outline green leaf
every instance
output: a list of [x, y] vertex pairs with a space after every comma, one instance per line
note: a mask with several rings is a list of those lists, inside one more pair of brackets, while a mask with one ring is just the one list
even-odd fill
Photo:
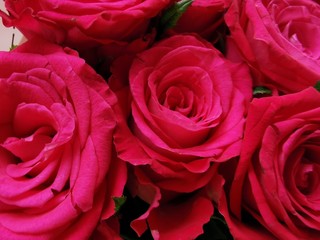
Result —
[[216, 216], [212, 216], [210, 219], [214, 221], [218, 221], [224, 225], [227, 226], [227, 224], [223, 217]]
[[317, 82], [314, 86], [315, 89], [320, 92], [320, 81], [317, 81]]
[[10, 51], [14, 50], [18, 45], [11, 45], [10, 49], [8, 50]]
[[271, 90], [267, 88], [262, 86], [257, 86], [259, 87], [255, 87], [253, 91], [253, 95], [271, 95], [272, 93], [272, 91]]
[[197, 238], [196, 240], [209, 240], [207, 239], [214, 240], [229, 240], [233, 239], [226, 222], [222, 215], [218, 212], [215, 212], [214, 216], [212, 216], [209, 222], [204, 225], [203, 230], [204, 228], [204, 233], [198, 237]]
[[113, 200], [115, 204], [115, 211], [118, 212], [125, 202], [126, 202], [127, 198], [126, 196], [123, 196], [119, 197], [112, 197]]
[[160, 26], [163, 32], [164, 32], [169, 29], [174, 27], [182, 15], [192, 3], [194, 1], [192, 0], [180, 0], [172, 5], [171, 7], [167, 9], [163, 15], [160, 20]]

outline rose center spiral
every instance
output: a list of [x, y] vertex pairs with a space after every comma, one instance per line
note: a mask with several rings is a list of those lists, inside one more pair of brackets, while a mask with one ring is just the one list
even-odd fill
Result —
[[316, 184], [319, 180], [319, 175], [316, 173], [314, 164], [306, 162], [301, 164], [297, 172], [296, 171], [295, 182], [297, 187], [303, 194], [307, 195], [313, 192], [316, 186]]
[[7, 136], [1, 144], [2, 147], [4, 148], [16, 157], [16, 161], [21, 162], [29, 161], [38, 156], [46, 144], [51, 142], [53, 137], [56, 133], [56, 131], [53, 127], [54, 120], [52, 115], [50, 111], [43, 106], [38, 104], [33, 103], [29, 104], [25, 103], [20, 103], [17, 107], [14, 114], [10, 128], [12, 130], [6, 133]]

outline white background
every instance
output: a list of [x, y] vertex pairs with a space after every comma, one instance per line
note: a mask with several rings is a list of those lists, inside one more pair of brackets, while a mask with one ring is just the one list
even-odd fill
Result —
[[[12, 28], [5, 28], [3, 24], [1, 18], [0, 19], [0, 51], [9, 51], [9, 50], [11, 46], [12, 36], [13, 32], [15, 35], [14, 39], [14, 43], [15, 45], [19, 44], [22, 38], [22, 34], [17, 30]], [[5, 9], [3, 0], [0, 0], [0, 9], [6, 12]]]

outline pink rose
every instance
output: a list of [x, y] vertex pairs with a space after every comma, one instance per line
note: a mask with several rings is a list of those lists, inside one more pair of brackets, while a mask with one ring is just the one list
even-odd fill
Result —
[[[202, 189], [215, 174], [215, 162], [222, 162], [239, 155], [247, 105], [251, 96], [251, 80], [245, 65], [233, 64], [229, 62], [209, 43], [193, 36], [183, 35], [177, 35], [162, 41], [137, 56], [131, 65], [128, 78], [130, 91], [129, 99], [124, 98], [129, 93], [122, 90], [116, 91], [121, 95], [124, 117], [118, 113], [120, 123], [115, 134], [115, 144], [119, 157], [135, 166], [133, 169], [135, 180], [131, 180], [131, 190], [144, 200], [150, 204], [149, 210], [131, 224], [140, 235], [146, 228], [146, 219], [155, 239], [187, 239], [194, 238], [201, 233], [203, 224], [208, 221], [213, 211], [211, 201], [202, 193]], [[118, 83], [126, 78], [123, 61], [113, 67], [113, 75], [109, 82]], [[125, 108], [129, 103], [131, 108], [127, 117]], [[185, 227], [192, 225], [192, 229]]]
[[224, 169], [220, 170], [227, 180], [226, 189], [227, 196], [220, 199], [220, 210], [226, 219], [232, 233], [236, 239], [246, 239], [245, 236], [257, 236], [253, 239], [318, 239], [320, 232], [319, 196], [320, 182], [320, 165], [319, 161], [320, 151], [320, 94], [314, 88], [309, 88], [301, 92], [282, 96], [269, 97], [253, 100], [249, 110], [241, 155], [238, 163], [234, 162], [236, 169], [234, 176], [232, 172], [232, 164], [227, 165], [221, 164]]
[[224, 13], [229, 5], [231, 1], [227, 0], [194, 0], [190, 7], [186, 11], [179, 20], [173, 30], [177, 33], [197, 33], [206, 39], [210, 39], [219, 37], [215, 31], [219, 27], [221, 26], [224, 21], [223, 17]]
[[125, 45], [145, 35], [151, 19], [156, 16], [174, 0], [147, 0], [141, 1], [135, 0], [95, 1], [87, 1], [83, 2], [66, 0], [62, 1], [42, 0], [44, 1], [19, 1], [9, 0], [5, 2], [9, 15], [1, 14], [5, 26], [15, 26], [28, 38], [39, 36], [48, 40], [74, 48], [82, 52], [89, 48], [100, 46], [109, 45], [114, 47], [118, 45]]
[[0, 233], [2, 239], [84, 239], [89, 237], [101, 220], [110, 218], [114, 213], [113, 196], [121, 196], [126, 175], [126, 169], [124, 164], [116, 159], [111, 162], [112, 146], [112, 136], [115, 126], [115, 118], [111, 107], [116, 104], [116, 99], [102, 78], [97, 74], [81, 59], [72, 50], [34, 39], [10, 52], [0, 52], [0, 111], [1, 115], [0, 130]]
[[262, 72], [265, 78], [257, 79], [258, 84], [272, 85], [284, 92], [294, 92], [299, 91], [309, 86], [313, 86], [320, 77], [320, 50], [318, 42], [320, 30], [320, 6], [316, 2], [309, 0], [274, 0], [270, 1], [256, 0], [248, 0], [244, 1], [236, 0], [232, 4], [225, 17], [226, 22], [229, 27], [231, 34], [231, 39], [235, 44], [243, 57], [249, 64], [256, 73]]

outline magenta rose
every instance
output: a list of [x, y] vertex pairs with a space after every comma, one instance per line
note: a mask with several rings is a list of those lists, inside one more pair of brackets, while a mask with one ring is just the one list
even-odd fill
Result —
[[249, 64], [256, 73], [262, 73], [265, 78], [257, 77], [258, 84], [272, 85], [282, 91], [287, 93], [299, 91], [309, 86], [313, 86], [320, 77], [320, 50], [318, 42], [320, 31], [320, 5], [314, 1], [308, 0], [274, 0], [270, 1], [258, 0], [249, 0], [245, 1], [235, 0], [232, 4], [225, 17], [226, 22], [229, 27], [231, 34], [231, 40], [236, 45], [242, 56]]
[[[140, 235], [146, 228], [146, 220], [155, 239], [191, 239], [201, 234], [203, 224], [207, 222], [212, 214], [213, 210], [211, 201], [202, 193], [202, 189], [215, 174], [216, 170], [214, 163], [226, 161], [235, 156], [239, 155], [247, 105], [251, 97], [251, 80], [246, 65], [233, 64], [227, 61], [218, 50], [214, 49], [211, 44], [194, 36], [182, 35], [177, 35], [160, 42], [148, 50], [141, 53], [134, 59], [129, 72], [129, 93], [124, 90], [118, 91], [121, 100], [123, 116], [118, 113], [120, 123], [115, 134], [115, 144], [119, 157], [133, 165], [134, 180], [130, 179], [130, 187], [133, 192], [150, 204], [149, 210], [131, 224]], [[126, 78], [124, 71], [124, 60], [113, 67], [113, 75], [110, 81], [118, 84]], [[132, 105], [127, 116], [125, 106]], [[126, 94], [131, 97], [125, 99]]]
[[103, 46], [109, 46], [108, 51], [112, 47], [126, 44], [144, 36], [145, 35], [151, 19], [156, 16], [174, 0], [128, 0], [124, 1], [120, 0], [110, 1], [69, 1], [71, 0], [59, 1], [46, 0], [40, 1], [19, 1], [9, 0], [5, 2], [9, 16], [0, 13], [3, 19], [4, 25], [17, 27], [27, 38], [31, 38], [35, 36], [41, 37], [53, 42], [74, 48], [82, 52], [89, 48]]
[[115, 126], [115, 116], [111, 107], [116, 104], [116, 99], [102, 78], [97, 74], [72, 50], [38, 40], [34, 40], [16, 48], [13, 52], [0, 52], [0, 116], [0, 234], [2, 239], [87, 239], [99, 224], [101, 229], [108, 230], [107, 226], [103, 227], [102, 220], [110, 218], [114, 213], [114, 204], [112, 198], [121, 196], [126, 175], [126, 169], [123, 163], [112, 158], [112, 136]]
[[209, 40], [215, 38], [217, 38], [215, 30], [222, 25], [224, 21], [223, 17], [224, 13], [230, 4], [230, 0], [194, 0], [191, 5], [183, 14], [177, 23], [177, 24], [173, 29], [174, 32], [179, 33], [197, 33], [203, 37]]
[[320, 216], [319, 212], [320, 200], [320, 165], [319, 161], [320, 151], [320, 94], [314, 88], [309, 88], [301, 92], [282, 96], [269, 97], [253, 100], [249, 110], [241, 155], [236, 167], [235, 176], [232, 175], [231, 164], [224, 166], [222, 171], [227, 181], [226, 188], [227, 198], [221, 197], [220, 202], [220, 210], [226, 218], [231, 231], [236, 239], [246, 239], [245, 236], [257, 236], [253, 239], [318, 239], [320, 232]]

